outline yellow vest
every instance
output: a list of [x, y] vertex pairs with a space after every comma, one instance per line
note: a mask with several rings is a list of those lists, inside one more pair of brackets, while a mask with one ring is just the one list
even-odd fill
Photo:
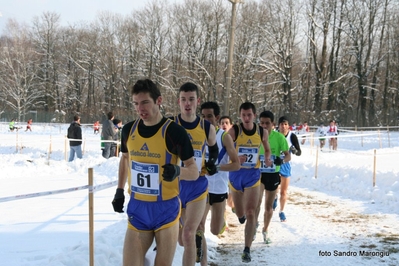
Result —
[[133, 125], [127, 142], [127, 146], [129, 154], [129, 164], [130, 174], [128, 178], [129, 190], [131, 192], [131, 196], [138, 200], [153, 202], [167, 200], [178, 196], [179, 192], [179, 178], [177, 178], [171, 182], [164, 181], [162, 176], [163, 170], [162, 166], [167, 163], [178, 164], [178, 156], [168, 151], [165, 139], [165, 134], [168, 127], [173, 121], [167, 119], [165, 123], [159, 129], [156, 134], [149, 138], [143, 138], [138, 131], [138, 125], [141, 119], [137, 119]]
[[260, 151], [260, 147], [262, 143], [259, 126], [254, 124], [256, 127], [256, 133], [251, 136], [246, 135], [243, 130], [241, 123], [238, 127], [239, 131], [235, 141], [235, 147], [239, 157], [241, 155], [246, 155], [247, 159], [241, 166], [241, 168], [259, 168], [260, 166], [259, 155]]
[[[198, 168], [200, 172], [200, 176], [204, 176], [207, 172], [205, 166], [205, 147], [207, 139], [205, 129], [205, 123], [203, 118], [200, 118], [200, 120], [196, 127], [193, 129], [186, 129], [189, 138], [192, 144], [192, 146], [194, 150], [194, 158], [196, 162]], [[183, 126], [178, 116], [175, 116], [174, 119], [178, 124]]]

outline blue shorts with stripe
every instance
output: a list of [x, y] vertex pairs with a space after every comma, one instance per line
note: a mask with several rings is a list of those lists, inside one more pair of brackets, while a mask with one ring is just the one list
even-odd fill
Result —
[[187, 204], [191, 203], [189, 202], [194, 202], [199, 201], [205, 198], [207, 198], [208, 190], [208, 181], [206, 177], [205, 176], [201, 176], [196, 180], [194, 181], [180, 180], [180, 192], [179, 196], [181, 200], [182, 204], [182, 208], [186, 208]]
[[236, 191], [244, 191], [245, 188], [249, 188], [259, 186], [260, 184], [260, 180], [261, 174], [259, 168], [245, 169], [247, 168], [241, 168], [240, 170], [236, 171], [230, 172], [229, 177], [229, 182], [230, 188]]
[[283, 177], [287, 178], [291, 176], [291, 165], [288, 161], [288, 163], [285, 163], [280, 166], [280, 175]]
[[128, 224], [128, 228], [137, 231], [153, 231], [155, 232], [172, 226], [179, 221], [180, 216], [181, 212], [181, 203], [179, 197], [175, 197], [168, 200], [157, 202], [150, 202], [138, 200], [131, 198], [128, 204], [127, 213], [129, 222]]

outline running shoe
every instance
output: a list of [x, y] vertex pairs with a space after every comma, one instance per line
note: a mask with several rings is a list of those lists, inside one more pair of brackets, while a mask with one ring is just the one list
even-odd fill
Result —
[[276, 195], [276, 198], [274, 200], [272, 208], [273, 208], [273, 210], [274, 212], [277, 207], [277, 202], [278, 198]]
[[268, 236], [268, 232], [266, 231], [262, 231], [263, 239], [264, 243], [266, 244], [270, 244], [271, 242], [270, 238]]
[[280, 211], [279, 216], [281, 222], [285, 222], [286, 221], [286, 217], [284, 213], [285, 212], [281, 212]]
[[227, 227], [226, 222], [224, 222], [224, 224], [222, 228], [219, 233], [219, 235], [223, 234]]
[[203, 232], [201, 231], [197, 231], [196, 236], [196, 261], [197, 263], [201, 261], [203, 256], [202, 243], [203, 236]]
[[249, 251], [244, 251], [242, 255], [242, 262], [247, 263], [251, 262], [251, 256]]
[[238, 219], [240, 223], [240, 224], [244, 224], [246, 220], [246, 216], [245, 215], [242, 217], [238, 218]]

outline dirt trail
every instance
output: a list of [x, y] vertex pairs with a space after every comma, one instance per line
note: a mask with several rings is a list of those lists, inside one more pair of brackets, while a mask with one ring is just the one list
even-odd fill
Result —
[[[341, 265], [369, 265], [373, 263], [388, 265], [399, 265], [399, 220], [397, 215], [387, 214], [365, 214], [361, 203], [345, 200], [320, 193], [307, 191], [293, 187], [290, 190], [289, 201], [286, 207], [287, 222], [279, 222], [277, 209], [273, 216], [270, 228], [270, 236], [273, 242], [269, 245], [264, 244], [261, 233], [263, 222], [263, 207], [259, 219], [260, 224], [256, 238], [251, 247], [252, 265], [308, 265], [324, 263], [328, 264], [337, 262]], [[226, 265], [232, 266], [237, 265], [243, 265], [240, 255], [243, 249], [244, 235], [243, 236], [244, 225], [239, 224], [236, 215], [228, 208], [227, 215], [228, 231], [221, 236], [219, 244], [216, 248], [217, 255], [212, 256], [208, 259], [209, 265], [217, 266]]]

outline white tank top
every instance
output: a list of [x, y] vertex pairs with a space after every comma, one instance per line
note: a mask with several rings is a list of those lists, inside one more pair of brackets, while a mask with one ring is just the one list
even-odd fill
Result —
[[[208, 189], [209, 193], [218, 194], [223, 194], [228, 192], [228, 188], [229, 172], [224, 171], [220, 171], [214, 175], [211, 176], [205, 175], [207, 177], [208, 181]], [[229, 157], [224, 146], [222, 141], [224, 136], [225, 131], [221, 129], [218, 129], [216, 133], [216, 139], [219, 151], [219, 155], [218, 157], [217, 164], [222, 165], [220, 164], [225, 164], [229, 163]], [[209, 153], [207, 145], [206, 147], [206, 159], [207, 161], [209, 157]]]

